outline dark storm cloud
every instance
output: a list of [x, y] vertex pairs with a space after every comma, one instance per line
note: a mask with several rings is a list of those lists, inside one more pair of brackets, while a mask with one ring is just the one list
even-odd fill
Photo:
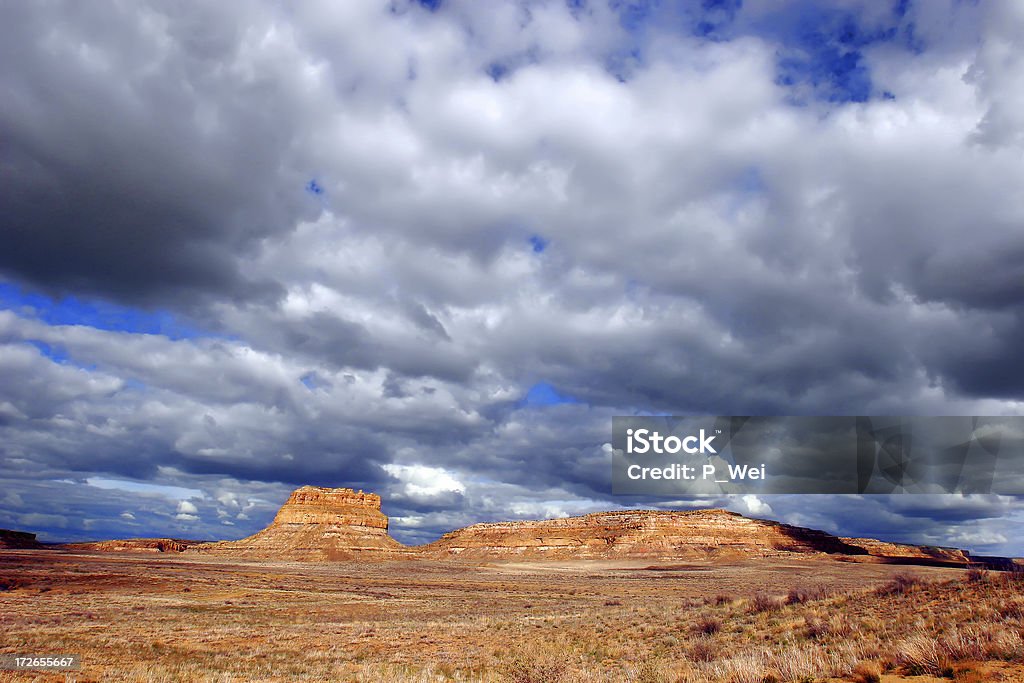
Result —
[[0, 34], [0, 73], [5, 93], [0, 111], [0, 167], [5, 190], [0, 197], [0, 231], [5, 247], [0, 255], [0, 268], [14, 276], [58, 292], [88, 292], [144, 303], [213, 296], [243, 299], [278, 295], [281, 289], [271, 280], [246, 278], [237, 258], [265, 234], [289, 229], [296, 219], [314, 212], [301, 190], [305, 178], [301, 160], [291, 158], [293, 137], [310, 114], [294, 98], [288, 77], [267, 72], [245, 75], [260, 47], [247, 43], [247, 35], [269, 29], [267, 12], [259, 9], [244, 17], [201, 5], [93, 7], [64, 3], [6, 6]]
[[[475, 520], [567, 514], [669, 502], [610, 496], [610, 417], [640, 411], [709, 414], [1016, 414], [1024, 384], [1020, 290], [1022, 141], [1021, 12], [1010, 5], [913, 3], [907, 8], [850, 0], [826, 7], [800, 2], [628, 10], [619, 4], [505, 3], [332, 3], [7, 4], [0, 11], [0, 274], [23, 289], [165, 310], [191, 324], [194, 334], [171, 336], [48, 316], [45, 301], [27, 298], [0, 313], [0, 479], [38, 484], [40, 502], [65, 494], [55, 482], [107, 477], [125, 488], [151, 481], [199, 492], [182, 499], [159, 492], [161, 517], [103, 506], [89, 512], [91, 485], [51, 519], [27, 495], [0, 504], [1, 523], [86, 534], [76, 519], [93, 519], [96, 535], [159, 533], [161, 520], [173, 520], [176, 535], [254, 532], [295, 483], [355, 485], [381, 492], [400, 536], [420, 540]], [[827, 527], [1004, 548], [1020, 515], [1017, 500], [961, 498], [909, 507], [890, 499], [829, 500], [747, 496], [684, 501]], [[535, 385], [573, 402], [529, 403]]]

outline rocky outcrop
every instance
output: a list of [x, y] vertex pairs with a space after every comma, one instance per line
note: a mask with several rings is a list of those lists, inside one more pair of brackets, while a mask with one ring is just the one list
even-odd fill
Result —
[[43, 547], [36, 539], [36, 535], [32, 533], [0, 529], [0, 549], [39, 549]]
[[403, 556], [411, 551], [388, 535], [388, 519], [381, 511], [381, 501], [378, 495], [350, 489], [304, 486], [293, 492], [269, 526], [257, 533], [242, 540], [204, 544], [190, 548], [188, 552], [246, 557], [308, 561], [325, 560], [388, 558]]
[[135, 538], [104, 541], [62, 544], [56, 547], [67, 550], [111, 552], [168, 552], [179, 553], [191, 546], [197, 545], [202, 542], [181, 539], [159, 538]]
[[921, 546], [888, 542], [866, 538], [842, 538], [843, 542], [863, 549], [870, 555], [875, 557], [898, 560], [915, 560], [930, 563], [970, 565], [975, 562], [967, 551], [949, 547]]
[[821, 553], [866, 554], [864, 549], [850, 545], [827, 533], [768, 521], [747, 518], [725, 510], [673, 511], [640, 510], [602, 513], [561, 519], [477, 524], [446, 534], [438, 541], [422, 548], [425, 554], [436, 556], [456, 556], [475, 559], [507, 557], [620, 558], [698, 558], [776, 557], [794, 553]]

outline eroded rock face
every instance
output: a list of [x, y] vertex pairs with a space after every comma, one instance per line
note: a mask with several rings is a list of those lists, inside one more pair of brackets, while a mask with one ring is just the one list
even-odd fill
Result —
[[397, 557], [410, 551], [387, 534], [388, 518], [380, 511], [381, 501], [378, 495], [345, 488], [329, 488], [305, 486], [294, 491], [268, 527], [249, 537], [236, 541], [212, 543], [193, 547], [188, 551], [209, 554], [226, 554], [271, 559], [308, 560], [361, 559]]
[[862, 538], [842, 538], [844, 542], [865, 549], [871, 556], [886, 558], [924, 560], [929, 560], [944, 563], [969, 564], [975, 561], [967, 551], [954, 548], [927, 546], [920, 546], [887, 542], [874, 539]]
[[32, 533], [0, 529], [0, 549], [38, 549], [43, 547], [36, 539], [36, 535]]
[[548, 520], [478, 524], [452, 532], [424, 548], [425, 553], [441, 556], [458, 556], [474, 558], [520, 556], [527, 557], [569, 557], [592, 558], [640, 557], [664, 558], [709, 557], [772, 557], [792, 553], [826, 553], [867, 554], [864, 549], [846, 544], [840, 539], [824, 532], [748, 518], [725, 510], [673, 511], [640, 510], [589, 514], [585, 516]]
[[381, 511], [381, 500], [379, 495], [343, 488], [336, 489], [308, 486], [303, 486], [293, 492], [276, 516], [273, 525], [302, 524], [336, 525], [388, 530], [388, 519]]
[[105, 541], [74, 543], [60, 544], [59, 548], [67, 550], [80, 550], [106, 552], [183, 552], [186, 548], [201, 542], [178, 539], [162, 538], [139, 538], [135, 539], [122, 539]]

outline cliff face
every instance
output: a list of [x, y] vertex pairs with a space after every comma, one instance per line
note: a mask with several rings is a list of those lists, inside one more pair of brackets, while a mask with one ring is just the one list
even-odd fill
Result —
[[748, 518], [723, 510], [686, 511], [682, 512], [642, 510], [591, 514], [586, 516], [549, 520], [477, 524], [450, 533], [422, 549], [425, 554], [474, 558], [519, 556], [526, 557], [569, 557], [592, 558], [642, 557], [774, 557], [792, 553], [827, 553], [866, 554], [866, 550], [846, 544], [842, 540], [823, 532]]
[[108, 552], [183, 552], [186, 548], [201, 542], [178, 539], [162, 538], [134, 538], [103, 541], [61, 544], [59, 548], [69, 550], [78, 550]]
[[842, 540], [848, 544], [862, 548], [871, 556], [898, 559], [922, 560], [943, 563], [954, 563], [969, 564], [975, 561], [968, 552], [954, 548], [909, 545], [864, 538], [843, 538]]
[[272, 525], [281, 526], [291, 524], [331, 525], [383, 530], [385, 536], [388, 528], [388, 519], [381, 511], [381, 500], [379, 495], [343, 488], [336, 489], [308, 486], [303, 486], [293, 492], [277, 514]]
[[0, 549], [38, 549], [43, 547], [36, 539], [36, 535], [32, 533], [0, 529]]
[[242, 540], [205, 544], [189, 548], [188, 552], [221, 555], [233, 555], [256, 558], [300, 560], [304, 561], [354, 559], [400, 556], [410, 551], [388, 535], [388, 518], [380, 511], [381, 501], [379, 496], [350, 489], [305, 486], [294, 491], [268, 527], [253, 535]]

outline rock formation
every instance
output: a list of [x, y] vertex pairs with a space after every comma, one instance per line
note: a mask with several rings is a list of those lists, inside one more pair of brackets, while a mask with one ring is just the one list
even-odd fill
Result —
[[1017, 570], [1024, 566], [1006, 558], [977, 557], [953, 548], [908, 545], [861, 538], [840, 538], [821, 531], [746, 517], [720, 509], [686, 511], [628, 510], [549, 520], [482, 523], [452, 531], [431, 544], [407, 548], [388, 535], [388, 518], [382, 513], [380, 496], [350, 489], [304, 486], [294, 491], [268, 527], [242, 540], [205, 543], [175, 539], [134, 539], [58, 545], [40, 545], [33, 534], [0, 530], [0, 548], [37, 548], [113, 552], [180, 552], [255, 559], [308, 561], [397, 559], [414, 557], [439, 560], [457, 558], [479, 561], [513, 559], [553, 559], [730, 560], [748, 558], [782, 558], [796, 554], [834, 557], [846, 561], [902, 563]]
[[874, 539], [862, 538], [841, 538], [844, 543], [864, 549], [870, 556], [892, 559], [901, 559], [923, 561], [922, 563], [961, 564], [971, 564], [974, 560], [967, 551], [954, 548], [927, 546], [920, 546], [887, 542]]
[[292, 493], [269, 526], [257, 533], [241, 540], [204, 544], [190, 548], [189, 552], [208, 554], [308, 561], [396, 557], [410, 551], [388, 535], [388, 519], [380, 510], [381, 500], [378, 495], [350, 489], [303, 486]]
[[548, 520], [476, 524], [447, 534], [437, 541], [423, 548], [425, 554], [436, 556], [456, 556], [474, 559], [508, 557], [538, 558], [545, 557], [574, 558], [692, 558], [778, 557], [794, 553], [838, 553], [852, 555], [866, 555], [867, 551], [824, 532], [744, 517], [736, 513], [715, 509], [683, 512], [644, 510], [598, 513], [583, 516]]
[[0, 529], [0, 549], [38, 549], [44, 547], [36, 539], [36, 535], [32, 533]]
[[78, 550], [108, 552], [182, 552], [187, 548], [202, 542], [196, 541], [166, 538], [134, 538], [103, 541], [60, 544], [58, 548], [68, 550]]

